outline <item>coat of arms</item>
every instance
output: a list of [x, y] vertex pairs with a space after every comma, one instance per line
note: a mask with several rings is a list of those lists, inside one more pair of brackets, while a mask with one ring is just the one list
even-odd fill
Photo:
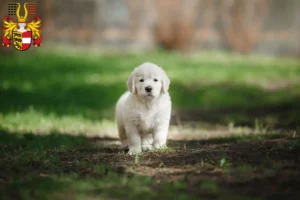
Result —
[[[21, 51], [25, 51], [30, 47], [33, 42], [34, 47], [39, 47], [42, 41], [42, 37], [40, 32], [41, 30], [41, 19], [37, 16], [35, 16], [36, 12], [36, 3], [24, 3], [24, 16], [20, 16], [20, 11], [21, 7], [20, 3], [8, 3], [8, 14], [17, 16], [17, 22], [10, 16], [5, 16], [3, 22], [3, 29], [2, 44], [4, 47], [8, 47], [12, 44], [17, 50]], [[27, 21], [27, 16], [33, 16], [28, 23]]]

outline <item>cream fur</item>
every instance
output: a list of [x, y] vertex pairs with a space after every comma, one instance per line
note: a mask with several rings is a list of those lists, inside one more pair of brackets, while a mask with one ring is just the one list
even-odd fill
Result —
[[[123, 94], [118, 101], [116, 107], [116, 118], [120, 140], [123, 147], [128, 146], [129, 148], [129, 154], [134, 154], [139, 153], [143, 150], [149, 150], [166, 146], [170, 119], [171, 115], [171, 100], [168, 91], [170, 81], [163, 69], [152, 63], [147, 62], [134, 69], [129, 78], [128, 79], [127, 86], [129, 91]], [[145, 90], [147, 86], [152, 88], [151, 92]]]

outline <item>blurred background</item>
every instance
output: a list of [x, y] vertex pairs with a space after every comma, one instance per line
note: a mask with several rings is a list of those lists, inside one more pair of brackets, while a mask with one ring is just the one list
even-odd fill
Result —
[[[299, 163], [300, 153], [300, 0], [37, 0], [37, 14], [42, 20], [42, 46], [37, 48], [32, 45], [28, 50], [21, 52], [12, 47], [0, 47], [0, 199], [194, 199], [273, 199], [299, 199], [300, 173]], [[172, 116], [167, 148], [144, 153], [133, 157], [116, 148], [118, 143], [114, 112], [115, 103], [126, 90], [126, 82], [133, 69], [146, 61], [155, 63], [165, 70], [171, 81], [169, 90], [172, 100]], [[22, 4], [20, 15], [24, 15], [23, 0], [0, 0], [0, 16], [2, 20], [8, 13], [7, 2], [18, 2]]]
[[[172, 81], [170, 92], [173, 100], [173, 115], [172, 122], [178, 134], [184, 125], [199, 131], [206, 136], [213, 135], [208, 129], [217, 130], [218, 135], [226, 135], [224, 131], [233, 132], [232, 127], [239, 126], [245, 127], [298, 128], [300, 73], [300, 2], [295, 0], [158, 0], [46, 0], [37, 2], [37, 13], [42, 19], [43, 46], [39, 48], [31, 47], [28, 51], [18, 52], [13, 47], [1, 49], [1, 113], [0, 124], [3, 129], [13, 131], [46, 132], [74, 132], [78, 133], [115, 136], [116, 132], [114, 121], [114, 105], [118, 98], [126, 89], [126, 80], [133, 68], [146, 61], [151, 61], [163, 67], [169, 75]], [[7, 15], [7, 0], [2, 0], [1, 5], [1, 17]], [[19, 14], [24, 15], [23, 6]]]
[[[88, 49], [93, 48], [99, 49], [112, 48], [119, 50], [144, 50], [154, 48], [158, 46], [166, 49], [189, 50], [193, 51], [200, 50], [226, 50], [243, 53], [260, 53], [280, 55], [299, 55], [300, 49], [299, 45], [300, 31], [300, 4], [298, 0], [254, 0], [250, 1], [242, 0], [163, 0], [67, 0], [63, 1], [55, 0], [38, 1], [37, 6], [37, 12], [43, 20], [43, 34], [45, 38], [44, 43], [55, 45], [68, 45], [83, 46]], [[1, 16], [6, 16], [8, 0], [2, 0], [1, 5]]]

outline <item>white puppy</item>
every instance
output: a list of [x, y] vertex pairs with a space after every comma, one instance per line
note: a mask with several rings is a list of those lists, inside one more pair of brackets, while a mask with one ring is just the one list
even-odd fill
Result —
[[165, 147], [166, 145], [170, 119], [171, 115], [171, 100], [168, 91], [170, 80], [162, 68], [152, 63], [147, 62], [134, 69], [127, 81], [127, 86], [129, 91], [122, 95], [118, 101], [116, 107], [116, 118], [120, 140], [123, 147], [129, 146], [129, 154], [139, 153], [143, 150], [150, 150], [153, 148]]

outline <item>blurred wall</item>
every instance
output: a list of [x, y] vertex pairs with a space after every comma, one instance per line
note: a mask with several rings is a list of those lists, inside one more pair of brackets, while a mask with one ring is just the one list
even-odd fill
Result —
[[[37, 0], [38, 12], [43, 21], [43, 27], [44, 43], [61, 45], [68, 44], [100, 48], [113, 47], [119, 49], [147, 49], [159, 46], [169, 49], [190, 50], [230, 50], [243, 53], [255, 52], [282, 55], [300, 55], [300, 0], [294, 0], [178, 0], [54, 0]], [[3, 14], [5, 0], [3, 0], [1, 9]]]

